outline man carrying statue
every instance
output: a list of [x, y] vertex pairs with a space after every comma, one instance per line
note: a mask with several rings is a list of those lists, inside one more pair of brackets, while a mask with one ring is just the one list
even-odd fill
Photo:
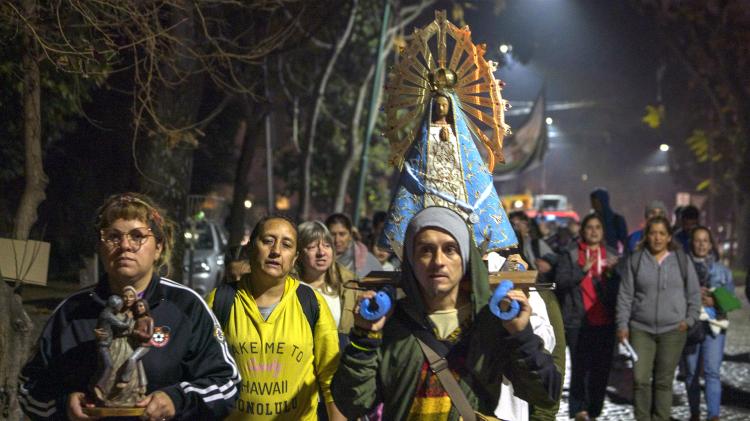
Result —
[[[503, 377], [512, 381], [514, 395], [533, 405], [553, 407], [559, 399], [562, 375], [529, 324], [531, 310], [527, 297], [521, 290], [504, 290], [517, 307], [517, 317], [502, 320], [498, 308], [490, 304], [491, 290], [482, 255], [497, 251], [517, 266], [524, 263], [514, 251], [519, 245], [494, 187], [492, 172], [496, 161], [503, 162], [502, 139], [509, 127], [504, 123], [505, 100], [500, 95], [502, 83], [494, 78], [495, 65], [483, 59], [485, 46], [472, 44], [468, 27], [459, 29], [446, 20], [445, 12], [436, 12], [435, 22], [415, 31], [391, 74], [386, 90], [386, 133], [392, 146], [391, 162], [402, 170], [379, 245], [390, 248], [403, 261], [399, 284], [405, 293], [390, 312], [375, 320], [366, 320], [355, 310], [355, 327], [350, 334], [351, 344], [344, 350], [331, 390], [341, 412], [350, 418], [363, 415], [382, 402], [384, 419], [470, 420], [495, 418], [485, 415], [495, 413]], [[359, 306], [367, 309], [377, 293], [365, 290], [359, 297]], [[437, 45], [436, 55], [429, 49]], [[476, 146], [484, 146], [483, 155]]]
[[[515, 395], [533, 404], [549, 404], [558, 398], [562, 379], [550, 355], [543, 350], [541, 339], [533, 333], [529, 323], [531, 309], [523, 292], [512, 289], [507, 296], [520, 304], [520, 314], [512, 320], [502, 321], [491, 313], [488, 304], [491, 295], [486, 268], [463, 219], [452, 210], [441, 207], [427, 207], [411, 219], [405, 237], [401, 285], [407, 296], [398, 301], [393, 312], [375, 321], [366, 321], [355, 308], [355, 327], [350, 334], [351, 343], [344, 351], [332, 385], [333, 397], [342, 413], [349, 418], [363, 416], [378, 402], [384, 402], [383, 419], [418, 419], [455, 420], [460, 415], [465, 420], [473, 419], [475, 410], [489, 415], [494, 411], [500, 391], [502, 375], [513, 381]], [[375, 296], [375, 291], [365, 291], [358, 302]], [[454, 386], [447, 384], [445, 377], [454, 379]]]

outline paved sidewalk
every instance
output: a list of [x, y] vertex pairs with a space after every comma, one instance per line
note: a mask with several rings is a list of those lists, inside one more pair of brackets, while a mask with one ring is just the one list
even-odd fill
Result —
[[[736, 295], [743, 301], [743, 309], [730, 313], [730, 326], [728, 330], [724, 361], [721, 368], [722, 392], [721, 421], [750, 420], [750, 306], [745, 299], [744, 287], [737, 287]], [[615, 403], [608, 396], [605, 401], [604, 408], [599, 420], [634, 420], [632, 405]], [[674, 393], [679, 399], [672, 408], [672, 418], [676, 420], [689, 420], [690, 415], [684, 383], [675, 381], [674, 386]], [[567, 400], [569, 376], [566, 376], [563, 397], [557, 419], [561, 421], [568, 420], [567, 411]], [[702, 395], [702, 419], [705, 419], [706, 411], [705, 402]]]

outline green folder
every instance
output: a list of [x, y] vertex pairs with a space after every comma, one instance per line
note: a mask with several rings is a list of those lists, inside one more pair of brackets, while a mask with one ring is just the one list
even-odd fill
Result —
[[723, 287], [717, 287], [712, 292], [717, 306], [720, 311], [724, 313], [728, 313], [734, 310], [740, 309], [742, 305], [740, 300], [737, 298], [733, 292]]

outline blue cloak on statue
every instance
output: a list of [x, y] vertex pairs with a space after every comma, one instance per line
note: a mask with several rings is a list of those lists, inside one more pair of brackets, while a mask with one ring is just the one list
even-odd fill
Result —
[[[405, 232], [410, 219], [423, 208], [431, 206], [444, 206], [452, 209], [462, 216], [473, 231], [475, 243], [484, 253], [517, 246], [517, 240], [494, 186], [493, 177], [478, 150], [473, 136], [466, 123], [464, 113], [459, 109], [457, 95], [445, 93], [451, 103], [452, 122], [447, 125], [432, 124], [433, 98], [430, 102], [415, 139], [407, 151], [398, 185], [391, 203], [380, 244], [389, 247], [401, 258]], [[450, 128], [450, 137], [439, 133]]]

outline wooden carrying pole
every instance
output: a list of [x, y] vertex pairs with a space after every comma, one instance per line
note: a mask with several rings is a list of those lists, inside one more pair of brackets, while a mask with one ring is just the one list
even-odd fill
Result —
[[[540, 283], [536, 282], [538, 273], [535, 269], [527, 271], [508, 271], [489, 273], [489, 284], [494, 287], [504, 280], [509, 280], [513, 282], [516, 289], [529, 289], [533, 288], [542, 289], [554, 289], [554, 283]], [[358, 284], [362, 287], [369, 288], [378, 288], [386, 285], [390, 285], [398, 287], [401, 279], [401, 272], [395, 271], [372, 271], [366, 276], [359, 280]]]

